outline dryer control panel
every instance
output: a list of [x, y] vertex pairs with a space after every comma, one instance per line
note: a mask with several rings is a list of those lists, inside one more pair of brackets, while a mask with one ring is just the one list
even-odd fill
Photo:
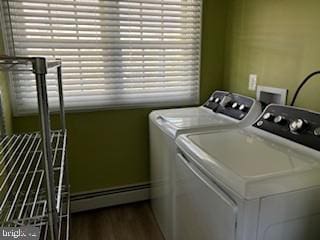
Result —
[[215, 91], [211, 96], [208, 101], [204, 104], [204, 107], [210, 108], [212, 111], [226, 115], [235, 119], [240, 120], [244, 119], [247, 115], [254, 103], [254, 99], [244, 96], [227, 92], [219, 91]]
[[255, 122], [253, 126], [290, 140], [320, 151], [320, 113], [310, 111], [293, 107], [278, 105], [271, 105], [266, 108], [264, 112], [259, 119]]

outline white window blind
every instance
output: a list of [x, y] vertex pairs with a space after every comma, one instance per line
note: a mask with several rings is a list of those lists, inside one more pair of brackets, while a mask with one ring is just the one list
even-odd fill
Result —
[[[198, 100], [200, 59], [201, 21], [201, 0], [47, 0], [8, 0], [8, 7], [10, 15], [15, 53], [18, 56], [43, 56], [49, 58], [61, 58], [63, 63], [63, 76], [65, 103], [67, 109], [83, 109], [104, 107], [195, 104]], [[13, 89], [15, 112], [19, 114], [35, 111], [37, 107], [35, 82], [33, 74], [19, 73], [14, 73]], [[57, 87], [54, 72], [48, 74], [48, 81], [49, 99], [52, 106], [57, 104]]]

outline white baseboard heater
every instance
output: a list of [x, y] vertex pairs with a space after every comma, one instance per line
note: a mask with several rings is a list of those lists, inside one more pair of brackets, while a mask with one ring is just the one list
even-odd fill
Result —
[[150, 183], [140, 183], [136, 184], [119, 187], [113, 188], [103, 189], [95, 191], [77, 193], [75, 194], [71, 194], [71, 212], [74, 213], [78, 212], [91, 210], [113, 206], [130, 203], [141, 201], [150, 200]]

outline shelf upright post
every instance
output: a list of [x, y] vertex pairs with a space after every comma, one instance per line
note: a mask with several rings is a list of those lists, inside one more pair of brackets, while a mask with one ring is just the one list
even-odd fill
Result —
[[62, 80], [62, 76], [61, 63], [60, 66], [57, 67], [57, 73], [58, 85], [59, 97], [60, 115], [60, 120], [61, 128], [63, 132], [64, 133], [65, 133], [66, 127], [65, 113], [64, 106], [63, 88]]
[[[64, 105], [63, 85], [62, 80], [62, 67], [60, 62], [60, 66], [57, 67], [57, 75], [58, 83], [60, 111], [60, 120], [61, 128], [63, 133], [66, 134], [66, 123]], [[68, 202], [67, 207], [67, 213], [69, 216], [70, 212], [70, 188], [69, 181], [68, 160], [66, 152], [65, 154], [65, 165], [64, 169], [65, 179], [65, 184], [68, 192], [67, 201]], [[67, 218], [67, 222], [66, 231], [67, 231], [66, 235], [66, 239], [69, 239], [69, 234], [70, 228], [69, 230], [70, 220], [68, 216]], [[61, 61], [60, 58], [59, 61]]]
[[56, 206], [55, 189], [53, 171], [52, 156], [51, 135], [50, 116], [48, 102], [47, 88], [46, 81], [47, 67], [45, 58], [34, 58], [32, 62], [33, 66], [33, 73], [35, 74], [37, 91], [39, 113], [40, 117], [41, 127], [42, 145], [43, 151], [43, 162], [45, 171], [46, 181], [47, 196], [48, 210], [48, 220], [50, 236], [51, 240], [58, 240], [58, 216]]

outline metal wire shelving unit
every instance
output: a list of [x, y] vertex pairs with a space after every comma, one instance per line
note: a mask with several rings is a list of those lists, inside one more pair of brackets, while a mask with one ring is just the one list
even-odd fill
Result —
[[[58, 58], [56, 61], [48, 61], [44, 58], [36, 57], [32, 58], [16, 57], [6, 57], [0, 56], [0, 70], [5, 71], [30, 71], [35, 75], [37, 91], [38, 105], [41, 129], [39, 132], [11, 135], [6, 135], [2, 133], [0, 141], [0, 226], [5, 227], [16, 227], [33, 226], [39, 228], [40, 232], [40, 239], [59, 240], [65, 240], [69, 239], [70, 206], [70, 189], [69, 184], [66, 153], [67, 139], [67, 133], [65, 125], [65, 118], [61, 66], [61, 62]], [[57, 81], [59, 96], [60, 129], [56, 130], [51, 129], [46, 80], [46, 76], [48, 68], [56, 68], [57, 72]]]

